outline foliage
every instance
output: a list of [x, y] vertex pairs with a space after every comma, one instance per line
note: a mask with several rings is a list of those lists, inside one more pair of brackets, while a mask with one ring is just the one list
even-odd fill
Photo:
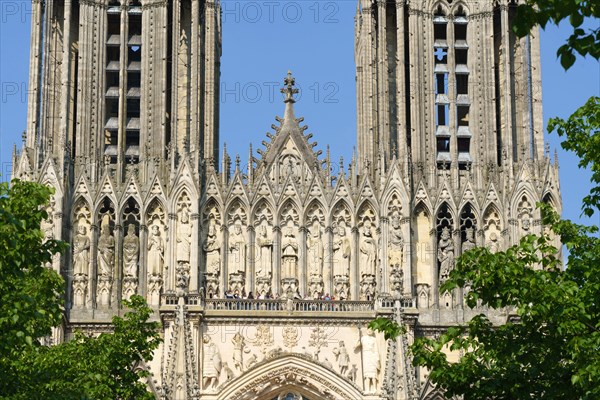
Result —
[[52, 270], [44, 267], [45, 263], [51, 263], [53, 255], [65, 249], [67, 244], [53, 240], [45, 241], [40, 226], [42, 220], [48, 217], [46, 212], [41, 206], [48, 202], [52, 193], [51, 189], [39, 184], [13, 181], [11, 187], [5, 182], [0, 184], [0, 374], [0, 394], [4, 387], [14, 381], [13, 376], [15, 372], [10, 361], [26, 349], [39, 344], [39, 338], [50, 334], [52, 326], [60, 325], [62, 313], [62, 296], [64, 284], [62, 278]]
[[556, 131], [560, 137], [565, 138], [561, 145], [565, 150], [573, 151], [580, 158], [579, 167], [584, 168], [589, 168], [592, 173], [591, 181], [597, 186], [592, 188], [590, 194], [583, 199], [583, 212], [588, 216], [592, 216], [594, 209], [600, 202], [600, 163], [598, 157], [600, 153], [600, 97], [591, 97], [588, 101], [566, 120], [555, 118], [550, 119], [548, 126], [548, 132]]
[[383, 332], [386, 340], [394, 339], [402, 334], [406, 333], [406, 329], [402, 326], [387, 318], [377, 318], [369, 323], [368, 327], [373, 330]]
[[149, 322], [152, 311], [141, 296], [134, 296], [123, 304], [131, 309], [122, 317], [115, 316], [112, 321], [114, 332], [92, 337], [77, 333], [73, 340], [51, 347], [42, 346], [41, 339], [51, 334], [51, 328], [62, 323], [64, 281], [54, 270], [44, 267], [52, 262], [53, 256], [68, 247], [64, 242], [45, 239], [40, 227], [42, 220], [48, 217], [43, 208], [50, 198], [53, 190], [39, 184], [14, 180], [10, 187], [5, 183], [0, 184], [0, 399], [153, 399], [141, 379], [148, 375], [141, 362], [150, 360], [160, 341], [158, 322]]
[[123, 302], [130, 309], [123, 318], [117, 316], [113, 317], [114, 333], [101, 333], [98, 337], [87, 336], [78, 332], [73, 340], [54, 347], [41, 347], [29, 353], [20, 372], [29, 377], [12, 399], [29, 399], [33, 398], [50, 399], [154, 399], [153, 395], [147, 391], [147, 386], [139, 379], [149, 376], [142, 362], [151, 360], [154, 351], [160, 343], [158, 322], [147, 322], [153, 312], [141, 296], [132, 296], [131, 300]]
[[[562, 271], [559, 257], [546, 236], [537, 237], [530, 234], [505, 252], [491, 254], [487, 248], [476, 248], [462, 256], [441, 290], [445, 292], [461, 287], [470, 281], [471, 289], [467, 297], [467, 305], [474, 308], [479, 301], [482, 305], [509, 312], [514, 316], [501, 326], [494, 326], [484, 314], [475, 317], [464, 327], [451, 328], [438, 339], [418, 338], [412, 347], [415, 364], [431, 369], [430, 378], [451, 395], [463, 394], [470, 399], [595, 399], [600, 398], [600, 356], [597, 351], [600, 346], [600, 310], [596, 301], [600, 296], [600, 280], [596, 267], [600, 262], [600, 239], [590, 235], [597, 231], [596, 227], [583, 227], [568, 221], [558, 221], [557, 216], [545, 207], [545, 223], [550, 224], [570, 251], [567, 270]], [[449, 349], [463, 355], [457, 363], [449, 363], [446, 355]]]
[[595, 29], [584, 30], [583, 26], [586, 19], [595, 19], [600, 18], [600, 2], [593, 0], [526, 0], [523, 4], [519, 5], [513, 27], [513, 31], [519, 36], [526, 36], [536, 24], [543, 28], [549, 23], [557, 25], [567, 18], [572, 28], [572, 32], [566, 43], [558, 48], [557, 54], [564, 69], [568, 69], [575, 63], [577, 53], [584, 57], [588, 54], [596, 59], [600, 59], [600, 25]]
[[[600, 292], [600, 243], [597, 226], [587, 227], [565, 220], [561, 221], [549, 205], [539, 204], [542, 209], [543, 225], [553, 230], [540, 236], [529, 235], [506, 251], [493, 254], [487, 248], [475, 248], [460, 257], [448, 280], [439, 288], [443, 293], [470, 285], [465, 304], [472, 308], [481, 305], [508, 313], [511, 317], [504, 325], [496, 326], [483, 314], [474, 317], [466, 326], [452, 327], [438, 339], [417, 338], [411, 348], [414, 364], [430, 369], [430, 379], [449, 395], [463, 395], [467, 399], [600, 399]], [[598, 98], [593, 98], [567, 120], [552, 119], [550, 128], [566, 138], [562, 145], [565, 149], [574, 151], [581, 158], [580, 167], [590, 167], [593, 173], [592, 180], [596, 185], [584, 200], [584, 211], [589, 217], [600, 210], [600, 115]], [[569, 251], [567, 268], [563, 270], [561, 260], [552, 244], [552, 235], [557, 235]], [[397, 336], [397, 327], [389, 324], [380, 326], [392, 337]], [[449, 363], [447, 355], [450, 351], [462, 354], [458, 362]]]

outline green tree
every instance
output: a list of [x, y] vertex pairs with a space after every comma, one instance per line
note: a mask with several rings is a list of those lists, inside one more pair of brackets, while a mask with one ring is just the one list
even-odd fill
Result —
[[[547, 234], [539, 236], [529, 235], [506, 251], [493, 254], [487, 248], [475, 248], [460, 257], [448, 280], [439, 288], [444, 293], [470, 283], [471, 287], [466, 300], [468, 307], [474, 307], [479, 303], [494, 309], [508, 309], [514, 316], [506, 324], [495, 327], [483, 313], [474, 317], [466, 326], [452, 327], [438, 339], [417, 338], [411, 348], [414, 364], [430, 369], [430, 379], [450, 396], [462, 395], [467, 399], [596, 399], [600, 398], [600, 259], [600, 243], [597, 226], [587, 227], [562, 219], [547, 205], [541, 204], [544, 226], [550, 227], [569, 251], [566, 270], [562, 268], [562, 263]], [[566, 120], [555, 118], [550, 121], [549, 130], [556, 130], [563, 139], [562, 148], [575, 152], [581, 159], [579, 166], [591, 168], [593, 188], [583, 203], [584, 214], [591, 216], [600, 211], [600, 98], [593, 97]], [[403, 330], [391, 321], [375, 320], [371, 327], [384, 331], [389, 339], [402, 334]], [[462, 354], [458, 362], [450, 363], [447, 357], [448, 350]]]
[[[439, 339], [417, 338], [411, 348], [414, 364], [430, 369], [430, 379], [450, 396], [461, 395], [466, 399], [600, 399], [600, 243], [597, 226], [587, 227], [562, 219], [547, 205], [541, 204], [543, 221], [570, 251], [565, 269], [548, 235], [527, 236], [506, 251], [493, 254], [484, 248], [475, 248], [460, 257], [448, 280], [440, 288], [441, 292], [448, 292], [469, 283], [471, 288], [466, 301], [471, 308], [479, 303], [490, 308], [510, 310], [515, 317], [504, 325], [494, 326], [484, 314], [476, 316], [465, 326], [449, 328]], [[564, 69], [568, 69], [575, 63], [577, 54], [600, 59], [600, 27], [586, 31], [582, 27], [586, 18], [596, 21], [600, 16], [600, 3], [596, 1], [564, 0], [526, 0], [519, 8], [512, 28], [517, 35], [526, 36], [536, 24], [543, 28], [549, 23], [557, 25], [567, 18], [573, 30], [566, 43], [559, 47], [557, 54]], [[600, 211], [600, 98], [592, 97], [566, 120], [555, 118], [550, 120], [548, 130], [557, 132], [563, 139], [562, 148], [574, 152], [580, 159], [579, 166], [591, 170], [593, 187], [583, 201], [583, 213], [589, 217]], [[406, 331], [393, 321], [378, 319], [371, 323], [371, 328], [383, 331], [389, 340]], [[448, 350], [462, 354], [458, 362], [450, 363], [446, 354]]]
[[561, 65], [568, 70], [574, 63], [578, 54], [584, 57], [588, 55], [596, 59], [600, 59], [600, 24], [595, 28], [590, 28], [586, 30], [583, 26], [586, 19], [597, 23], [597, 19], [600, 18], [600, 3], [595, 0], [527, 0], [522, 4], [518, 6], [516, 18], [513, 25], [513, 30], [519, 37], [525, 37], [536, 25], [545, 28], [548, 23], [558, 25], [567, 18], [572, 30], [567, 42], [558, 48], [557, 55], [560, 59]]
[[64, 242], [45, 239], [40, 227], [42, 220], [48, 217], [44, 209], [52, 193], [51, 189], [39, 184], [14, 180], [10, 186], [5, 183], [0, 184], [0, 399], [153, 399], [142, 379], [148, 376], [143, 363], [152, 359], [153, 352], [160, 344], [159, 323], [150, 321], [152, 311], [141, 296], [134, 296], [123, 304], [129, 309], [122, 318], [117, 316], [112, 319], [112, 333], [104, 333], [92, 338], [77, 332], [73, 340], [51, 347], [42, 346], [41, 339], [50, 334], [52, 327], [59, 326], [62, 320], [64, 281], [55, 271], [44, 266], [52, 261], [53, 256], [68, 247]]
[[45, 263], [51, 263], [53, 255], [65, 249], [66, 244], [53, 240], [45, 241], [40, 226], [41, 222], [49, 216], [41, 206], [47, 204], [52, 193], [50, 189], [41, 185], [14, 180], [11, 187], [5, 182], [0, 184], [0, 377], [0, 394], [16, 380], [13, 360], [19, 357], [25, 349], [39, 344], [39, 339], [51, 333], [51, 327], [60, 325], [62, 315], [62, 295], [64, 291], [64, 283], [61, 277], [52, 270], [44, 267]]

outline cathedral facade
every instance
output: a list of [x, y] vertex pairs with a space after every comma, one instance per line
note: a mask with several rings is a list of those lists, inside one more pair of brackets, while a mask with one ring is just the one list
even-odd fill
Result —
[[[54, 330], [52, 342], [68, 340], [76, 330], [92, 333], [110, 331], [111, 318], [124, 312], [122, 301], [137, 293], [145, 297], [162, 324], [163, 343], [145, 367], [152, 373], [147, 385], [158, 399], [236, 400], [341, 399], [443, 399], [427, 379], [427, 372], [413, 367], [406, 350], [415, 336], [433, 336], [484, 311], [498, 324], [509, 317], [499, 311], [467, 308], [463, 301], [467, 288], [441, 295], [438, 290], [461, 253], [476, 246], [486, 246], [493, 252], [507, 249], [524, 235], [543, 231], [536, 202], [546, 202], [561, 210], [558, 164], [544, 146], [541, 107], [539, 32], [517, 39], [509, 29], [518, 1], [464, 0], [359, 0], [355, 20], [355, 49], [357, 92], [357, 152], [333, 175], [329, 153], [321, 154], [297, 112], [295, 79], [289, 72], [282, 83], [283, 112], [257, 152], [250, 147], [244, 171], [241, 158], [219, 151], [219, 85], [221, 42], [221, 4], [216, 0], [33, 0], [30, 78], [27, 127], [22, 149], [13, 155], [13, 177], [41, 182], [56, 188], [43, 228], [45, 235], [71, 243], [70, 251], [55, 258], [52, 267], [67, 280], [65, 324]], [[407, 333], [393, 342], [366, 328], [369, 322], [380, 315], [407, 326]]]

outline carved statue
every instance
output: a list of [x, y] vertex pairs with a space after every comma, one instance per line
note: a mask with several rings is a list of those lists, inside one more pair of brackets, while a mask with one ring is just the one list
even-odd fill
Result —
[[189, 264], [190, 260], [191, 240], [192, 234], [192, 225], [189, 219], [189, 214], [186, 208], [184, 207], [181, 214], [178, 226], [177, 235], [177, 261], [179, 265], [185, 263]]
[[272, 273], [272, 253], [273, 243], [272, 239], [268, 238], [267, 233], [267, 228], [265, 225], [261, 225], [258, 232], [258, 236], [256, 240], [258, 252], [256, 262], [257, 260], [257, 265], [256, 269], [258, 277], [263, 277], [270, 278]]
[[345, 346], [344, 341], [339, 341], [339, 348], [334, 348], [333, 352], [335, 356], [337, 361], [338, 361], [339, 371], [341, 375], [346, 376], [346, 375], [350, 361], [349, 355]]
[[229, 273], [245, 274], [246, 266], [246, 241], [242, 232], [241, 224], [238, 222], [234, 224], [233, 232], [230, 234], [228, 243], [229, 251], [228, 264], [229, 262]]
[[101, 229], [101, 234], [98, 243], [98, 272], [99, 276], [112, 277], [114, 262], [115, 243], [114, 238], [110, 233], [108, 223], [103, 223]]
[[370, 220], [366, 220], [363, 226], [359, 248], [360, 252], [360, 260], [361, 275], [376, 276], [376, 267], [377, 245], [372, 233], [372, 229]]
[[218, 349], [209, 336], [205, 335], [203, 340], [204, 346], [204, 353], [202, 367], [202, 375], [204, 379], [204, 389], [216, 389], [219, 377], [222, 367], [221, 357]]
[[473, 228], [467, 228], [465, 231], [466, 240], [462, 243], [462, 251], [463, 255], [466, 251], [473, 249], [476, 245], [474, 239], [474, 232]]
[[322, 276], [323, 256], [324, 247], [319, 223], [316, 220], [307, 235], [308, 258], [307, 260], [309, 276]]
[[218, 275], [220, 270], [220, 256], [221, 244], [218, 238], [216, 230], [215, 225], [211, 223], [208, 229], [207, 237], [206, 237], [203, 248], [206, 254], [206, 272], [209, 274]]
[[74, 239], [73, 254], [73, 258], [74, 274], [77, 275], [84, 274], [88, 275], [89, 265], [89, 258], [90, 240], [87, 234], [87, 228], [83, 225], [79, 225], [77, 229], [77, 233]]
[[293, 226], [288, 226], [285, 231], [284, 237], [282, 243], [282, 259], [283, 263], [282, 268], [282, 278], [296, 278], [296, 273], [298, 258], [298, 244], [294, 234]]
[[375, 393], [377, 389], [378, 378], [380, 367], [380, 362], [378, 349], [374, 332], [370, 329], [367, 329], [364, 335], [359, 331], [360, 338], [356, 346], [356, 348], [361, 350], [363, 371], [364, 387], [365, 393]]
[[391, 225], [390, 234], [388, 242], [388, 255], [389, 265], [393, 267], [400, 267], [403, 262], [403, 248], [404, 244], [401, 230], [400, 219], [397, 213], [393, 213], [391, 220]]
[[500, 242], [498, 237], [496, 233], [495, 232], [491, 232], [489, 236], [489, 239], [488, 248], [491, 253], [495, 253], [499, 251], [500, 247]]
[[243, 371], [243, 356], [245, 348], [246, 347], [244, 337], [238, 332], [233, 336], [232, 342], [234, 347], [233, 352], [233, 364], [234, 368], [241, 372]]
[[334, 239], [332, 244], [333, 256], [333, 276], [336, 277], [348, 276], [349, 274], [351, 253], [351, 246], [349, 238], [346, 235], [346, 231], [345, 226], [341, 225], [337, 227], [337, 234]]
[[148, 267], [148, 274], [151, 276], [160, 276], [162, 273], [164, 261], [164, 243], [162, 238], [160, 235], [160, 230], [158, 225], [153, 225], [151, 229], [147, 247], [148, 251], [148, 259], [147, 263]]
[[137, 272], [139, 252], [139, 239], [136, 235], [135, 230], [135, 224], [129, 224], [128, 227], [127, 234], [124, 239], [123, 244], [123, 252], [124, 262], [125, 276], [132, 277], [137, 277]]
[[448, 279], [450, 273], [453, 267], [454, 261], [454, 247], [452, 239], [450, 235], [450, 230], [446, 227], [444, 227], [441, 233], [441, 236], [438, 245], [438, 259], [440, 263], [440, 282], [443, 282]]

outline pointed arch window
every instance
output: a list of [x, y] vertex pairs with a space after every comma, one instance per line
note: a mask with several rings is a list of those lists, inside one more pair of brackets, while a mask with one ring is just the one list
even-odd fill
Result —
[[470, 154], [471, 134], [469, 127], [470, 99], [469, 95], [468, 42], [468, 19], [463, 6], [458, 6], [453, 14], [448, 15], [440, 3], [436, 9], [433, 16], [434, 39], [435, 109], [437, 156], [438, 169], [446, 168], [449, 164], [456, 160], [460, 169], [465, 169], [472, 161]]
[[111, 0], [106, 10], [107, 16], [106, 56], [105, 77], [106, 81], [105, 104], [104, 153], [107, 160], [112, 164], [116, 163], [120, 156], [124, 157], [123, 162], [135, 163], [139, 162], [140, 130], [140, 115], [142, 43], [141, 37], [142, 25], [142, 10], [141, 3], [137, 0], [131, 1], [127, 7], [121, 6], [117, 0]]

